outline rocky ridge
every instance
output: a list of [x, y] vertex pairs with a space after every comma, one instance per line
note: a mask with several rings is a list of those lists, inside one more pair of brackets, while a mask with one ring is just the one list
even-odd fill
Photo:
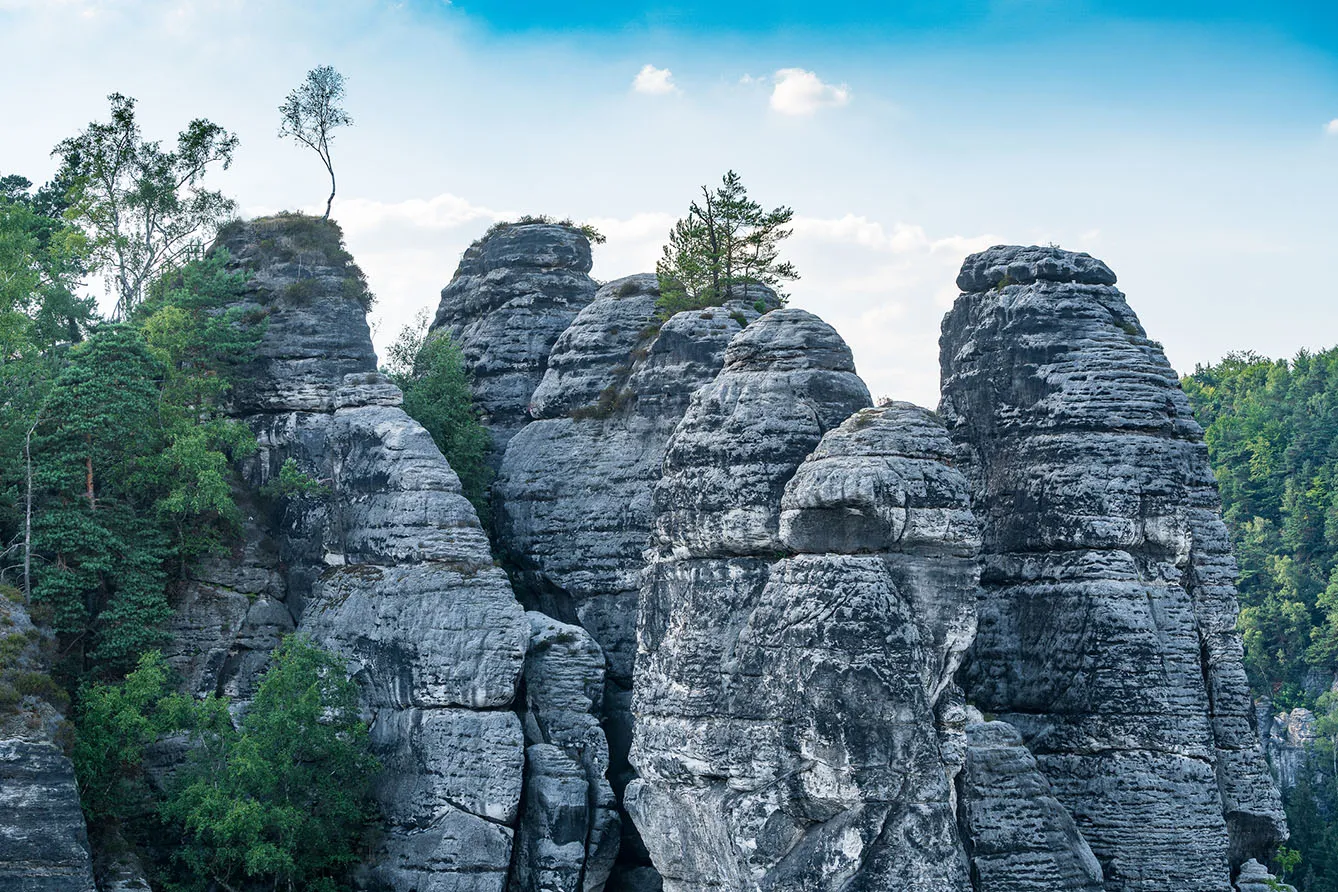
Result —
[[[360, 275], [325, 223], [284, 216], [230, 227], [223, 239], [237, 267], [253, 273], [246, 305], [269, 320], [258, 360], [236, 392], [234, 412], [256, 431], [262, 449], [243, 466], [244, 541], [230, 558], [200, 564], [182, 595], [171, 659], [191, 691], [231, 693], [241, 707], [279, 637], [295, 628], [342, 655], [360, 688], [384, 771], [377, 784], [387, 830], [360, 883], [397, 892], [641, 892], [653, 889], [1151, 892], [1264, 887], [1268, 874], [1256, 862], [1284, 832], [1277, 797], [1253, 736], [1234, 626], [1234, 571], [1201, 441], [1174, 376], [1096, 259], [1045, 248], [996, 249], [967, 259], [943, 334], [945, 391], [941, 415], [900, 402], [873, 407], [846, 345], [829, 325], [760, 291], [737, 303], [657, 318], [655, 277], [633, 276], [595, 290], [583, 235], [544, 223], [500, 228], [467, 251], [434, 322], [462, 343], [497, 445], [495, 556], [449, 465], [374, 366]], [[312, 485], [284, 494], [273, 483], [292, 459]]]
[[500, 460], [508, 440], [529, 421], [529, 403], [546, 370], [551, 348], [579, 311], [593, 299], [597, 285], [588, 275], [592, 264], [590, 241], [577, 227], [557, 224], [501, 224], [466, 250], [450, 283], [444, 289], [430, 329], [447, 331], [461, 350], [472, 377], [475, 397], [494, 437], [494, 464]]

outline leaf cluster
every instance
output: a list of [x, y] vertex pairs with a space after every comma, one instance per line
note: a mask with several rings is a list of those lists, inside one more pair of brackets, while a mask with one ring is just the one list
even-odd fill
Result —
[[738, 174], [730, 169], [714, 191], [703, 185], [701, 199], [692, 203], [686, 216], [675, 223], [656, 268], [661, 294], [658, 305], [662, 319], [680, 311], [720, 305], [745, 295], [749, 283], [773, 287], [800, 277], [791, 262], [779, 260], [779, 243], [791, 235], [792, 209], [782, 206], [768, 211], [749, 197]]
[[486, 527], [490, 519], [490, 490], [493, 474], [488, 458], [491, 440], [475, 406], [461, 351], [446, 331], [427, 333], [428, 321], [425, 311], [419, 313], [413, 324], [404, 328], [388, 352], [387, 373], [404, 393], [403, 409], [426, 429], [460, 479], [463, 491]]

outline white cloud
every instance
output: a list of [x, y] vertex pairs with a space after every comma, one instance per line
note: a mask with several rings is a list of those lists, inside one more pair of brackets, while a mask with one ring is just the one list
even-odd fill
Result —
[[838, 86], [825, 83], [813, 72], [798, 68], [785, 68], [777, 71], [774, 76], [775, 85], [770, 100], [770, 108], [783, 114], [799, 116], [812, 114], [822, 108], [843, 106], [849, 103], [851, 96], [848, 86], [844, 84]]
[[1335, 118], [1328, 123], [1325, 129], [1327, 134], [1332, 135], [1338, 135], [1338, 118]]
[[679, 88], [673, 83], [671, 71], [666, 68], [662, 69], [646, 63], [633, 80], [633, 89], [637, 92], [652, 95], [664, 95], [678, 92]]

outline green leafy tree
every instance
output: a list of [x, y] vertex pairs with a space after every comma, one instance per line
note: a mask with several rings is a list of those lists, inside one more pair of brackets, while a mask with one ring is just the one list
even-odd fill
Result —
[[360, 721], [356, 686], [346, 675], [342, 661], [303, 638], [292, 635], [276, 651], [238, 730], [228, 720], [225, 702], [213, 697], [198, 705], [194, 727], [198, 745], [183, 780], [160, 809], [165, 820], [183, 830], [185, 839], [178, 858], [199, 889], [214, 883], [224, 889], [336, 890], [343, 887], [348, 870], [359, 860], [359, 845], [375, 813], [370, 798], [370, 782], [379, 765], [372, 755], [367, 727]]
[[205, 189], [202, 181], [212, 166], [230, 167], [238, 138], [207, 119], [195, 119], [178, 135], [175, 151], [165, 151], [159, 142], [144, 140], [135, 115], [135, 100], [115, 92], [108, 97], [111, 107], [110, 122], [91, 122], [83, 132], [59, 143], [53, 151], [62, 161], [58, 180], [69, 184], [71, 214], [91, 235], [93, 265], [108, 272], [109, 286], [116, 296], [116, 319], [127, 319], [151, 282], [169, 268], [178, 266], [199, 251], [200, 245], [233, 213], [236, 204], [220, 192]]
[[336, 190], [336, 181], [330, 150], [334, 129], [353, 124], [353, 118], [340, 106], [345, 94], [345, 78], [331, 66], [320, 66], [309, 71], [301, 85], [289, 93], [279, 110], [281, 115], [280, 138], [290, 138], [316, 152], [326, 169], [331, 181], [331, 189], [323, 219], [328, 219]]
[[693, 201], [686, 216], [675, 224], [656, 268], [660, 283], [662, 316], [683, 310], [718, 305], [743, 294], [749, 282], [775, 287], [782, 282], [799, 278], [793, 264], [779, 260], [778, 244], [791, 234], [792, 209], [784, 206], [768, 211], [749, 197], [737, 173], [731, 170], [726, 173], [719, 188], [712, 190], [703, 185], [701, 202]]
[[145, 783], [142, 765], [146, 748], [163, 735], [192, 725], [194, 705], [189, 699], [172, 691], [167, 664], [156, 650], [142, 654], [135, 669], [119, 684], [89, 683], [80, 690], [76, 715], [76, 733], [72, 756], [84, 812], [92, 823], [129, 819], [154, 808], [151, 791]]
[[34, 548], [45, 557], [32, 593], [35, 600], [53, 608], [57, 630], [67, 637], [65, 650], [78, 661], [72, 670], [80, 672], [85, 654], [113, 669], [129, 669], [141, 653], [161, 642], [168, 611], [164, 565], [170, 543], [153, 519], [153, 494], [160, 488], [155, 465], [163, 444], [158, 418], [159, 383], [163, 370], [138, 331], [126, 325], [107, 326], [73, 349], [67, 365], [53, 385], [33, 442], [40, 504], [34, 523]]
[[491, 440], [474, 404], [461, 353], [446, 331], [427, 334], [427, 312], [420, 312], [414, 323], [404, 328], [389, 352], [388, 374], [404, 392], [404, 410], [427, 430], [460, 479], [464, 493], [486, 526], [490, 518], [489, 490], [493, 474], [487, 459]]

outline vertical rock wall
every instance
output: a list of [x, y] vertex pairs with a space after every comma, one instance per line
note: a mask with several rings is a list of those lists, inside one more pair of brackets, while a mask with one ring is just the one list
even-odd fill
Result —
[[[294, 627], [343, 656], [361, 688], [375, 747], [385, 767], [375, 789], [389, 824], [364, 880], [397, 889], [424, 892], [502, 892], [507, 884], [522, 787], [525, 739], [514, 705], [531, 629], [451, 468], [424, 429], [399, 409], [400, 392], [377, 372], [355, 267], [339, 246], [337, 226], [309, 218], [282, 217], [231, 226], [222, 239], [235, 267], [252, 274], [245, 304], [268, 319], [258, 359], [234, 393], [234, 412], [256, 432], [261, 448], [243, 467], [252, 519], [235, 563], [199, 569], [177, 619], [180, 646], [176, 655], [192, 688], [245, 694], [280, 634]], [[268, 488], [288, 459], [321, 488], [316, 493], [280, 495]], [[196, 643], [201, 618], [214, 618], [212, 648]]]
[[1285, 834], [1279, 801], [1251, 729], [1250, 704], [1235, 621], [1234, 567], [1199, 426], [1159, 345], [1147, 338], [1105, 265], [1085, 255], [1041, 248], [997, 248], [968, 258], [957, 281], [963, 292], [942, 325], [943, 416], [962, 452], [984, 534], [979, 630], [964, 677], [969, 700], [1016, 726], [1103, 865], [1108, 892], [1166, 890], [1227, 892], [1231, 866], [1266, 853]]
[[589, 240], [576, 227], [551, 224], [517, 224], [500, 227], [472, 245], [464, 254], [450, 283], [443, 289], [431, 330], [447, 330], [461, 350], [472, 379], [474, 394], [494, 438], [494, 462], [500, 461], [507, 441], [529, 421], [529, 400], [544, 374], [551, 348], [579, 311], [593, 299], [597, 285], [588, 275], [592, 264]]

